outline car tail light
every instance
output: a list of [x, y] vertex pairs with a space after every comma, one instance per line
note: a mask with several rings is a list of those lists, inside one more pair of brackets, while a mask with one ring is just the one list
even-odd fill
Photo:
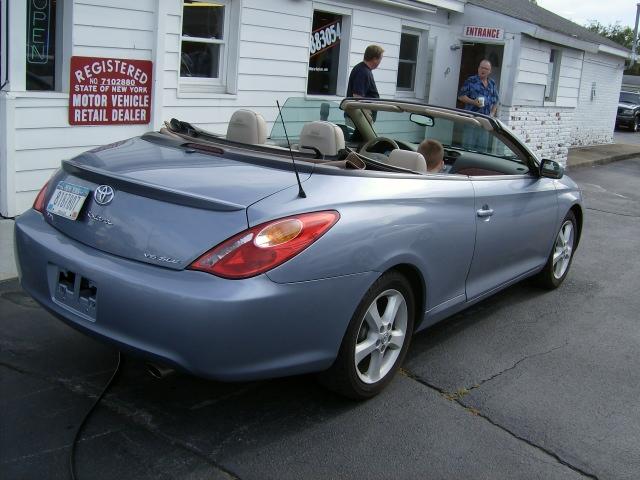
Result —
[[45, 203], [45, 198], [46, 196], [49, 183], [49, 179], [44, 185], [36, 197], [36, 198], [33, 204], [33, 208], [41, 213], [44, 213]]
[[331, 228], [340, 218], [338, 211], [321, 211], [283, 218], [264, 223], [244, 231], [230, 238], [207, 252], [192, 263], [188, 268], [202, 271], [226, 278], [233, 279], [241, 279], [255, 276], [272, 269], [288, 260], [307, 248]]

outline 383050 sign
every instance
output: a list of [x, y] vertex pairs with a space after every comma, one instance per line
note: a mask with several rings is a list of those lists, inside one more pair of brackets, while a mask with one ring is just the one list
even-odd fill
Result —
[[310, 55], [312, 56], [336, 45], [341, 40], [341, 26], [340, 21], [337, 21], [313, 31], [310, 38]]
[[73, 125], [143, 124], [151, 122], [152, 80], [152, 61], [139, 60], [72, 56], [70, 70], [69, 123]]

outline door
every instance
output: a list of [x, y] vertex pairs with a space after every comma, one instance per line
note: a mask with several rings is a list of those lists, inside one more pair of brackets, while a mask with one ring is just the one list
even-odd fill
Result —
[[[458, 92], [467, 78], [478, 73], [478, 67], [480, 62], [485, 59], [490, 61], [492, 66], [490, 78], [494, 80], [499, 92], [500, 90], [500, 80], [504, 46], [495, 44], [473, 43], [464, 43], [462, 49], [460, 71], [460, 75], [458, 81]], [[465, 108], [462, 103], [458, 101], [457, 108]]]
[[[459, 92], [467, 78], [474, 75], [477, 75], [480, 62], [485, 59], [489, 60], [492, 65], [490, 77], [495, 83], [500, 93], [500, 80], [504, 46], [502, 45], [478, 43], [464, 43], [462, 49], [460, 72], [457, 92]], [[464, 134], [462, 125], [458, 125], [454, 134], [452, 145], [462, 146]], [[456, 99], [456, 108], [464, 109], [464, 104]]]
[[499, 176], [473, 177], [472, 182], [475, 192], [476, 226], [476, 245], [466, 287], [467, 299], [472, 299], [544, 264], [550, 251], [556, 228], [558, 207], [554, 181], [547, 178], [540, 178], [530, 175], [501, 175]]

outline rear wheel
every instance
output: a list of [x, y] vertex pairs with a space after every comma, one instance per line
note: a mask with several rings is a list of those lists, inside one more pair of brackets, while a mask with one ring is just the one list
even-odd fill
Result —
[[409, 282], [398, 272], [388, 272], [380, 277], [367, 292], [353, 315], [342, 342], [338, 356], [330, 369], [320, 374], [320, 381], [330, 389], [350, 398], [359, 399], [369, 398], [380, 392], [389, 382], [401, 364], [407, 351], [413, 331], [415, 310], [414, 296]]
[[564, 220], [555, 240], [553, 249], [543, 270], [539, 273], [537, 278], [539, 282], [543, 287], [551, 289], [557, 288], [563, 282], [567, 275], [571, 264], [576, 243], [577, 237], [577, 223], [576, 218], [573, 212], [569, 211]]

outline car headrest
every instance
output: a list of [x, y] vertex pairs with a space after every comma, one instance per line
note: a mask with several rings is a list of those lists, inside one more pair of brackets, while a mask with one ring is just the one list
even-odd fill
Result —
[[416, 152], [398, 149], [393, 149], [389, 155], [388, 164], [399, 167], [423, 173], [427, 173], [427, 166], [426, 161], [422, 154]]
[[250, 110], [242, 109], [234, 112], [228, 124], [226, 139], [237, 142], [249, 144], [265, 144], [267, 136], [267, 126], [263, 117], [259, 114]]
[[306, 150], [302, 147], [314, 147], [324, 155], [332, 156], [336, 156], [340, 150], [345, 148], [345, 141], [343, 131], [336, 125], [330, 122], [324, 121], [314, 121], [304, 125], [301, 132], [299, 142], [301, 151]]

